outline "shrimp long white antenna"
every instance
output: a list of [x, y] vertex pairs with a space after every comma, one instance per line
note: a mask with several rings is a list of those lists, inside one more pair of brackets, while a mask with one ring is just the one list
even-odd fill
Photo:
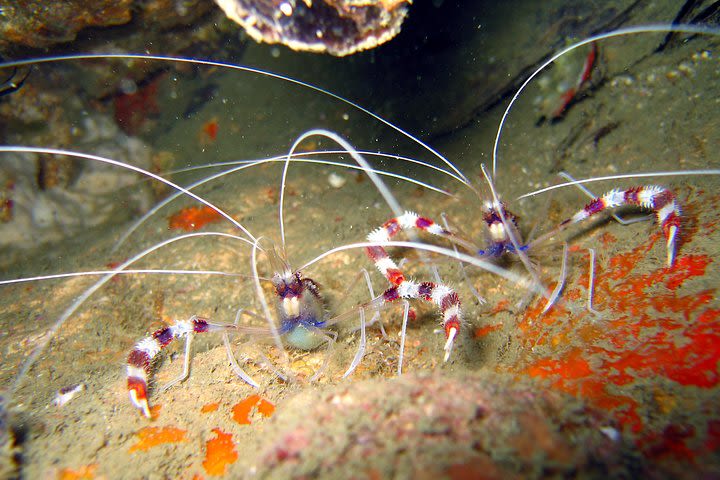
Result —
[[[324, 252], [308, 262], [299, 269], [302, 270], [338, 252], [357, 249], [363, 249], [376, 246], [412, 248], [418, 250], [434, 253], [469, 264], [498, 275], [512, 282], [522, 286], [527, 286], [526, 280], [521, 276], [513, 272], [486, 260], [460, 252], [456, 252], [450, 249], [430, 244], [417, 242], [399, 241], [388, 241], [386, 242], [360, 242], [339, 246]], [[538, 285], [531, 285], [530, 288], [534, 291], [543, 295], [547, 294]]]
[[[133, 223], [120, 237], [113, 246], [110, 253], [114, 253], [129, 237], [139, 226], [165, 206], [185, 193], [181, 191], [176, 191], [155, 205]], [[243, 165], [217, 174], [206, 177], [185, 187], [185, 189], [189, 191], [206, 183], [230, 173], [236, 172], [255, 165], [255, 161], [242, 161]]]
[[22, 380], [33, 365], [39, 356], [59, 329], [70, 317], [89, 297], [113, 278], [116, 274], [140, 259], [161, 248], [172, 243], [190, 238], [208, 236], [215, 236], [234, 239], [249, 243], [251, 243], [245, 238], [234, 235], [216, 232], [197, 232], [179, 236], [166, 240], [146, 249], [127, 260], [105, 275], [98, 281], [79, 296], [71, 306], [67, 308], [48, 331], [42, 338], [39, 343], [24, 362], [13, 382], [10, 389], [10, 397], [16, 391]]
[[600, 34], [594, 35], [571, 45], [565, 48], [553, 55], [532, 73], [521, 85], [513, 96], [505, 110], [500, 121], [496, 135], [492, 155], [492, 168], [493, 178], [497, 179], [497, 156], [500, 138], [506, 119], [515, 102], [526, 87], [537, 75], [556, 60], [571, 51], [588, 44], [605, 39], [626, 35], [656, 32], [662, 33], [669, 32], [691, 33], [715, 35], [720, 35], [720, 28], [716, 28], [686, 24], [652, 24], [648, 25], [638, 26], [624, 28]]
[[159, 61], [166, 61], [218, 67], [243, 71], [268, 77], [295, 84], [333, 98], [361, 111], [396, 131], [433, 154], [455, 172], [469, 186], [469, 181], [455, 165], [434, 149], [413, 135], [369, 110], [341, 96], [324, 89], [302, 81], [278, 74], [256, 68], [215, 61], [178, 57], [144, 54], [120, 54], [116, 53], [104, 54], [97, 54], [76, 54], [46, 57], [27, 60], [20, 60], [0, 63], [0, 68], [75, 60], [110, 59], [137, 59]]
[[159, 181], [187, 195], [209, 207], [227, 219], [244, 233], [254, 242], [256, 238], [241, 224], [221, 209], [210, 202], [186, 189], [158, 175], [139, 167], [115, 160], [90, 154], [51, 148], [45, 148], [22, 146], [10, 146], [0, 145], [0, 152], [31, 153], [41, 153], [70, 156], [77, 158], [82, 158], [90, 160], [113, 165], [140, 173], [141, 174]]
[[[463, 183], [463, 180], [455, 174], [433, 164], [417, 159], [396, 154], [363, 150], [356, 150], [361, 155], [367, 157], [379, 157], [419, 165], [434, 170], [455, 180], [472, 189], [472, 185]], [[316, 150], [312, 151], [295, 152], [292, 156], [292, 162], [317, 163], [340, 166], [351, 169], [360, 169], [354, 165], [326, 160], [304, 158], [321, 155], [341, 155], [349, 153], [345, 150]], [[263, 161], [285, 161], [287, 155], [283, 155], [253, 160], [239, 160], [223, 162], [217, 162], [170, 170], [163, 172], [167, 175], [216, 167], [236, 165], [243, 163], [251, 163]], [[415, 180], [408, 178], [407, 181], [416, 182]], [[383, 174], [381, 170], [376, 170], [379, 174]], [[437, 187], [429, 187], [437, 191]]]
[[295, 150], [302, 141], [312, 136], [324, 136], [334, 141], [344, 148], [351, 157], [356, 161], [363, 171], [367, 174], [387, 203], [391, 209], [395, 216], [401, 216], [404, 211], [398, 202], [384, 183], [379, 177], [373, 168], [369, 164], [350, 143], [335, 133], [325, 129], [315, 129], [305, 132], [296, 139], [288, 153], [283, 172], [279, 204], [279, 215], [281, 238], [283, 249], [285, 245], [283, 214], [283, 205], [285, 186], [285, 181], [290, 160]]
[[609, 180], [625, 179], [648, 178], [662, 177], [685, 176], [693, 176], [720, 175], [720, 169], [703, 169], [699, 170], [673, 171], [646, 172], [642, 172], [594, 177], [567, 182], [553, 185], [524, 194], [515, 199], [520, 200], [565, 187]]
[[51, 274], [39, 276], [5, 280], [0, 280], [0, 286], [14, 284], [66, 278], [74, 278], [79, 277], [104, 275], [112, 273], [116, 275], [139, 274], [168, 274], [191, 275], [213, 275], [239, 277], [249, 278], [248, 275], [220, 271], [206, 270], [184, 270], [162, 269], [128, 269], [120, 271], [108, 270], [86, 271], [57, 274]]
[[[177, 170], [164, 173], [169, 174], [214, 167], [236, 165], [240, 166], [217, 173], [199, 180], [185, 187], [189, 191], [204, 184], [227, 175], [249, 168], [275, 162], [286, 162], [286, 155], [257, 160], [242, 160], [217, 163]], [[111, 253], [116, 251], [139, 226], [165, 206], [183, 194], [183, 191], [176, 191], [154, 206], [132, 224], [120, 237], [112, 248]], [[379, 175], [399, 179], [447, 196], [453, 195], [449, 192], [434, 186], [396, 173], [373, 169]], [[294, 158], [290, 161], [305, 163], [341, 167], [356, 170], [363, 170], [361, 167], [333, 161], [318, 159]], [[409, 159], [407, 160], [447, 173], [438, 167], [417, 160]], [[339, 150], [331, 153], [348, 153]], [[315, 154], [328, 152], [309, 152]]]

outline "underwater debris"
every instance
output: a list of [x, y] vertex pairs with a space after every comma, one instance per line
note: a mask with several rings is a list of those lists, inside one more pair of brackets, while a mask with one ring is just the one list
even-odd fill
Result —
[[254, 40], [272, 44], [281, 43], [294, 50], [328, 53], [337, 56], [343, 56], [373, 48], [391, 39], [400, 32], [401, 25], [407, 13], [410, 0], [328, 0], [310, 1], [286, 0], [282, 2], [267, 0], [215, 0], [229, 18], [240, 24]]
[[147, 119], [157, 117], [160, 112], [157, 100], [159, 82], [163, 76], [155, 76], [137, 85], [137, 87], [125, 92], [120, 92], [114, 99], [114, 117], [119, 127], [128, 135], [136, 135], [142, 132], [145, 123]]
[[53, 405], [57, 407], [62, 407], [71, 400], [79, 393], [85, 389], [85, 384], [82, 383], [75, 385], [61, 388], [57, 393], [53, 401]]
[[13, 212], [14, 202], [12, 198], [12, 192], [14, 189], [14, 181], [11, 179], [6, 179], [3, 190], [0, 190], [0, 223], [6, 223], [12, 220], [13, 216]]
[[554, 68], [539, 80], [538, 84], [542, 92], [535, 100], [536, 107], [540, 114], [536, 125], [540, 125], [546, 121], [554, 122], [561, 121], [565, 116], [570, 107], [582, 99], [594, 88], [603, 81], [604, 71], [597, 44], [594, 43], [584, 48], [580, 48], [555, 62]]
[[215, 141], [217, 137], [219, 130], [219, 125], [217, 117], [214, 117], [202, 125], [200, 133], [200, 143], [203, 145], [211, 143]]
[[70, 157], [62, 155], [39, 154], [37, 160], [37, 172], [36, 174], [37, 186], [40, 191], [44, 191], [56, 188], [68, 189], [81, 173], [81, 165]]

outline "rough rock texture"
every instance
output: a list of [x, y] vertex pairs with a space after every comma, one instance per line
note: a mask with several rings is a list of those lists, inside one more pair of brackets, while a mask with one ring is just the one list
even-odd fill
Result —
[[0, 46], [6, 47], [10, 42], [34, 48], [43, 48], [57, 43], [73, 41], [78, 33], [82, 28], [125, 24], [130, 21], [132, 17], [131, 12], [132, 0], [88, 2], [81, 0], [73, 0], [61, 2], [30, 1], [12, 2], [3, 7], [3, 22], [0, 27], [1, 35]]
[[568, 397], [537, 388], [533, 384], [494, 374], [484, 373], [457, 379], [434, 375], [407, 376], [380, 383], [361, 383], [320, 396], [298, 395], [283, 412], [307, 412], [277, 417], [273, 425], [278, 431], [268, 436], [269, 441], [262, 456], [264, 464], [257, 472], [257, 478], [339, 478], [341, 472], [351, 478], [538, 478], [548, 476], [576, 475], [594, 477], [630, 475], [639, 465], [623, 461], [628, 452], [627, 447], [608, 419]]
[[[105, 30], [100, 36], [87, 29], [123, 26], [128, 27], [120, 36], [130, 35], [137, 31], [145, 32], [146, 47], [156, 44], [173, 29], [210, 23], [203, 21], [203, 17], [215, 10], [211, 2], [198, 0], [152, 0], [148, 1], [126, 0], [112, 1], [64, 0], [56, 2], [12, 0], [0, 6], [0, 55], [7, 56], [25, 48], [46, 48], [76, 40], [85, 31], [99, 40], [118, 35]], [[399, 31], [407, 12], [408, 0], [341, 0], [272, 2], [267, 0], [244, 0], [236, 1], [218, 0], [218, 4], [257, 41], [271, 43], [282, 43], [294, 49], [344, 55], [371, 48], [393, 38]], [[187, 37], [162, 43], [180, 50], [187, 42]]]
[[410, 2], [406, 0], [290, 0], [283, 2], [268, 0], [215, 0], [231, 19], [243, 26], [250, 36], [259, 42], [273, 43], [282, 43], [295, 50], [321, 52], [342, 56], [372, 48], [389, 40], [399, 33]]
[[[0, 5], [0, 53], [7, 56], [9, 52], [24, 48], [47, 48], [55, 45], [74, 41], [82, 30], [97, 27], [110, 27], [130, 24], [134, 28], [146, 31], [151, 30], [161, 37], [165, 30], [182, 26], [191, 25], [212, 10], [212, 3], [196, 0], [179, 1], [171, 0], [151, 0], [146, 2], [129, 0], [102, 0], [98, 1], [80, 0], [65, 0], [53, 2], [34, 0], [11, 0]], [[147, 45], [152, 45], [153, 39], [146, 35]], [[106, 40], [108, 35], [101, 35]]]

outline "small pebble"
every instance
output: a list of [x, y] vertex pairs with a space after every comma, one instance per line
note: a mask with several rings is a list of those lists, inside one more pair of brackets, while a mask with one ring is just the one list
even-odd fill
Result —
[[693, 68], [687, 63], [686, 62], [682, 62], [678, 67], [679, 71], [687, 76], [694, 76], [695, 72]]
[[336, 173], [332, 173], [328, 175], [328, 183], [334, 188], [338, 189], [344, 186], [346, 182], [347, 181], [345, 177]]

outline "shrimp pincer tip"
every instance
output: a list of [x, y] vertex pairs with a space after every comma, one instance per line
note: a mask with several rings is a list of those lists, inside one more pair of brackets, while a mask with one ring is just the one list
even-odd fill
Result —
[[140, 412], [144, 416], [149, 419], [152, 418], [149, 405], [147, 399], [147, 387], [144, 379], [136, 377], [128, 377], [128, 391], [131, 402]]
[[131, 402], [140, 412], [145, 418], [151, 419], [152, 417], [147, 399], [143, 398], [138, 398], [135, 391], [131, 390], [129, 393]]
[[458, 332], [456, 328], [453, 327], [448, 330], [448, 334], [446, 342], [444, 348], [445, 353], [443, 362], [447, 362], [449, 358], [453, 348], [454, 344], [454, 340]]

